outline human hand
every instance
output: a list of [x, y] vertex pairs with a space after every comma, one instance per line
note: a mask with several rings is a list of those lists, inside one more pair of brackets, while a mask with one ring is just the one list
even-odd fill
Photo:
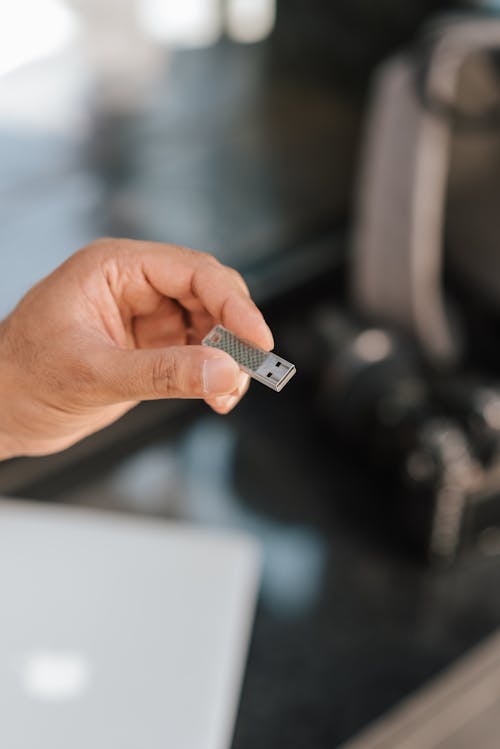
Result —
[[247, 390], [249, 379], [227, 353], [198, 345], [214, 324], [219, 323], [268, 351], [273, 345], [272, 335], [240, 275], [211, 256], [172, 245], [117, 239], [101, 239], [76, 253], [46, 278], [32, 288], [10, 315], [0, 325], [0, 459], [17, 455], [41, 455], [59, 451], [116, 420], [141, 400], [168, 398], [202, 398], [217, 412], [226, 413], [233, 408]]

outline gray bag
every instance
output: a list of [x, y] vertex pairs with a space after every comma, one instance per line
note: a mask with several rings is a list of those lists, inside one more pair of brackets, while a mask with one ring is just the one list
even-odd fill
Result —
[[500, 311], [500, 75], [494, 52], [500, 51], [500, 20], [496, 17], [471, 16], [444, 18], [431, 28], [422, 49], [393, 58], [378, 71], [373, 89], [355, 203], [351, 266], [352, 301], [369, 318], [407, 330], [419, 343], [426, 356], [437, 366], [453, 366], [460, 361], [462, 339], [446, 304], [442, 280], [446, 246], [446, 261], [463, 282]]

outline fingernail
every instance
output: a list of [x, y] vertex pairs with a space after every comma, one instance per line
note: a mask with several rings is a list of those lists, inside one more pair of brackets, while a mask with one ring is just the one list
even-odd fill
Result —
[[228, 395], [226, 396], [220, 396], [215, 399], [215, 403], [217, 407], [228, 411], [234, 408], [234, 406], [239, 402], [239, 397], [232, 395]]
[[272, 333], [266, 324], [266, 334], [268, 341], [268, 347], [271, 349], [275, 348], [274, 347], [274, 338]]
[[265, 319], [259, 310], [257, 316], [256, 314], [256, 319], [259, 319], [261, 329], [263, 333], [267, 340], [267, 345], [271, 350], [274, 346], [274, 339], [271, 331], [265, 320]]
[[239, 370], [235, 362], [228, 358], [211, 358], [204, 361], [203, 366], [203, 386], [205, 394], [228, 393], [235, 389], [237, 385]]

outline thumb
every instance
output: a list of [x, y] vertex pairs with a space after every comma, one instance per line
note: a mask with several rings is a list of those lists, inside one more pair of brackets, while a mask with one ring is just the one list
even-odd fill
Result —
[[232, 392], [238, 385], [240, 370], [235, 361], [226, 353], [201, 346], [182, 345], [159, 349], [121, 350], [114, 352], [111, 361], [106, 367], [113, 401], [147, 400], [167, 398], [203, 398]]

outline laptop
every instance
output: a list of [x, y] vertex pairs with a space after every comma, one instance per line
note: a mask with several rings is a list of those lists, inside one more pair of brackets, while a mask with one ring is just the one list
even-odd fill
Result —
[[181, 524], [26, 502], [0, 501], [0, 746], [11, 749], [229, 749], [253, 616], [259, 573], [259, 553], [252, 540], [238, 535], [198, 530]]

